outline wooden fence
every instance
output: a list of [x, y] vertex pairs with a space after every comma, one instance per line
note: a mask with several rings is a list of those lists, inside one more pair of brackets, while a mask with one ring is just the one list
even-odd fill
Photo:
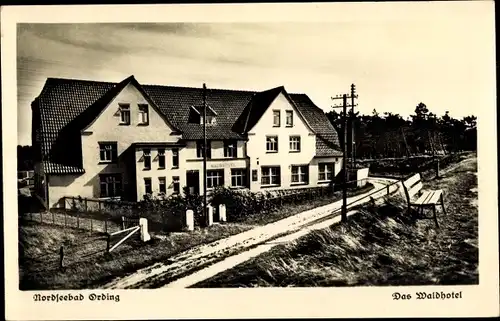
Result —
[[51, 211], [49, 212], [41, 212], [35, 213], [31, 212], [27, 213], [20, 213], [18, 218], [22, 221], [29, 221], [44, 224], [48, 224], [65, 228], [77, 229], [87, 231], [91, 233], [106, 233], [113, 232], [120, 229], [123, 225], [121, 222], [119, 223], [115, 220], [106, 217], [98, 218], [90, 216], [84, 216], [77, 212], [73, 213], [64, 211]]

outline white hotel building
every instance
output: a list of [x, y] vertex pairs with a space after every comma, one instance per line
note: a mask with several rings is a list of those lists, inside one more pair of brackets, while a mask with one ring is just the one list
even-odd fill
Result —
[[254, 191], [314, 187], [328, 184], [340, 171], [342, 159], [337, 133], [323, 112], [304, 94], [288, 94], [283, 86], [260, 92], [213, 89], [207, 90], [207, 118], [203, 119], [203, 88], [194, 88], [140, 84], [131, 76], [119, 83], [102, 82], [70, 79], [48, 78], [40, 94], [32, 103], [32, 143], [37, 153], [35, 172], [35, 190], [48, 207], [59, 207], [63, 196], [80, 196], [86, 198], [119, 198], [139, 202], [145, 194], [168, 195], [182, 193], [185, 186], [193, 193], [203, 192], [203, 121], [207, 122], [207, 190], [222, 185], [234, 188], [245, 188]]

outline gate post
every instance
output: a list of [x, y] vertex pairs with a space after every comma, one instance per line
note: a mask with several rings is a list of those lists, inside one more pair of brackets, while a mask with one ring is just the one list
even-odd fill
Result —
[[148, 222], [146, 218], [140, 218], [139, 221], [141, 237], [141, 241], [144, 242], [151, 240], [151, 237], [149, 233], [148, 232]]
[[219, 218], [220, 222], [225, 222], [227, 221], [226, 214], [226, 208], [225, 204], [220, 204], [219, 207]]
[[213, 225], [213, 207], [211, 205], [207, 205], [207, 226], [209, 226]]
[[188, 231], [193, 231], [194, 229], [194, 214], [193, 210], [189, 209], [186, 211], [185, 222], [186, 226]]

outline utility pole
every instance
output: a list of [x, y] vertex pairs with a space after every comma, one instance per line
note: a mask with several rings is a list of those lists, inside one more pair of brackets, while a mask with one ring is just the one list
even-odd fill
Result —
[[203, 146], [203, 214], [205, 219], [208, 223], [207, 200], [207, 168], [206, 170], [207, 164], [207, 148], [206, 125], [206, 110], [207, 106], [206, 99], [207, 94], [206, 93], [206, 85], [207, 84], [203, 83], [203, 137], [204, 141]]
[[354, 111], [355, 103], [355, 98], [357, 98], [355, 91], [356, 91], [355, 84], [351, 84], [351, 96], [350, 94], [351, 102], [351, 114], [352, 112], [351, 119], [351, 138], [352, 142], [351, 149], [351, 168], [355, 170], [355, 156], [356, 152], [355, 143], [355, 126], [354, 128], [355, 122], [355, 115]]
[[335, 105], [331, 108], [343, 108], [343, 119], [342, 126], [344, 138], [343, 151], [343, 166], [342, 164], [343, 172], [343, 191], [342, 189], [343, 200], [341, 212], [341, 221], [346, 223], [347, 219], [347, 181], [348, 181], [346, 164], [347, 162], [347, 148], [348, 144], [347, 129], [347, 100], [348, 96], [346, 93], [341, 96], [337, 95], [336, 97], [331, 97], [332, 100], [342, 99], [342, 106], [337, 106]]

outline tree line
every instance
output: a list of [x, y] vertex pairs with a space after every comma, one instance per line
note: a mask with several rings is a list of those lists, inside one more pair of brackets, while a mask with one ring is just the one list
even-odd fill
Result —
[[22, 171], [33, 170], [34, 166], [34, 151], [32, 146], [27, 145], [21, 146], [23, 145], [18, 145], [17, 148], [17, 165], [18, 171]]
[[[348, 142], [352, 142], [352, 131], [354, 127], [354, 155], [356, 159], [366, 159], [400, 157], [408, 157], [418, 155], [429, 155], [446, 154], [463, 151], [475, 151], [477, 147], [477, 117], [472, 115], [457, 119], [450, 116], [447, 110], [444, 115], [439, 116], [429, 111], [427, 106], [421, 102], [416, 107], [414, 113], [405, 119], [397, 113], [385, 112], [381, 115], [374, 109], [371, 115], [360, 115], [358, 111], [353, 115], [350, 109], [347, 114], [349, 120], [347, 126]], [[333, 110], [325, 114], [338, 132], [341, 146], [343, 146], [344, 135], [343, 126], [343, 113]], [[348, 144], [348, 155], [351, 155], [352, 144]]]
[[[360, 115], [358, 111], [354, 116], [350, 110], [347, 116], [354, 121], [348, 123], [348, 141], [351, 142], [351, 133], [354, 126], [355, 149], [354, 154], [357, 159], [366, 159], [396, 157], [407, 157], [416, 155], [435, 154], [445, 154], [462, 151], [474, 151], [477, 147], [477, 118], [473, 115], [458, 119], [451, 117], [448, 111], [440, 117], [430, 111], [424, 103], [419, 103], [416, 107], [414, 113], [405, 120], [401, 115], [389, 112], [385, 112], [381, 115], [374, 109], [371, 115]], [[33, 170], [33, 147], [17, 145], [18, 170]], [[325, 114], [338, 131], [340, 143], [343, 147], [343, 113], [333, 110]], [[348, 144], [348, 155], [351, 155], [352, 144]]]

